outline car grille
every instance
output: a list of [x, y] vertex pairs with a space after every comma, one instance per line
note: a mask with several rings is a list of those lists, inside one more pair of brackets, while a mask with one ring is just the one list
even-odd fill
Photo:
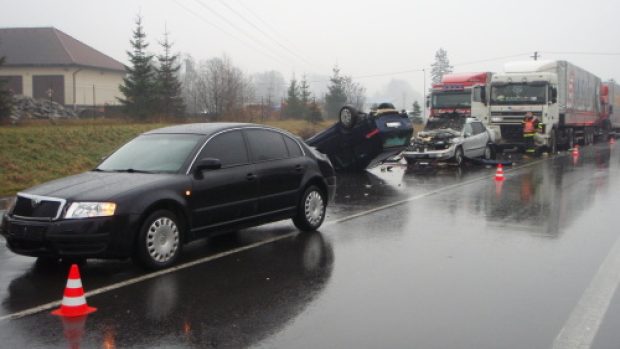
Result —
[[22, 195], [18, 194], [16, 203], [12, 214], [21, 218], [26, 218], [38, 220], [47, 220], [56, 219], [60, 216], [60, 212], [64, 205], [64, 200], [52, 198], [26, 195]]
[[451, 144], [447, 142], [443, 144], [435, 144], [431, 143], [425, 144], [415, 144], [411, 145], [406, 149], [409, 151], [421, 152], [430, 151], [445, 150], [449, 148], [450, 148]]

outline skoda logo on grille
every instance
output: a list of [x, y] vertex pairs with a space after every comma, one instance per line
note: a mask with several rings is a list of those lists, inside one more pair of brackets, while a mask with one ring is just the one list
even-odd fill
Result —
[[36, 208], [41, 202], [41, 200], [39, 199], [31, 199], [31, 204], [32, 208]]

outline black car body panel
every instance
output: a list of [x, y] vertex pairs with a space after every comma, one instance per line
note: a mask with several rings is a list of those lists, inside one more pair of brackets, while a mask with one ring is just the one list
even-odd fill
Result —
[[413, 126], [406, 114], [394, 111], [380, 114], [363, 114], [355, 111], [358, 120], [353, 127], [348, 128], [339, 122], [308, 139], [306, 143], [327, 155], [337, 170], [344, 171], [356, 171], [375, 166], [387, 159], [399, 153], [408, 146], [413, 133]]
[[[255, 124], [217, 124], [180, 125], [148, 132], [143, 135], [182, 134], [198, 134], [204, 137], [189, 154], [180, 169], [174, 173], [141, 173], [135, 170], [115, 171], [92, 171], [59, 179], [39, 185], [18, 194], [17, 203], [6, 215], [0, 228], [0, 233], [6, 237], [8, 247], [16, 253], [34, 256], [128, 257], [132, 255], [137, 234], [146, 216], [157, 209], [165, 209], [173, 212], [181, 222], [184, 241], [277, 220], [291, 218], [297, 214], [301, 196], [309, 185], [314, 185], [323, 190], [329, 202], [335, 193], [335, 172], [328, 159], [315, 151], [286, 131]], [[210, 141], [220, 135], [237, 132], [246, 139], [246, 132], [271, 132], [286, 140], [286, 154], [284, 158], [255, 161], [252, 154], [261, 152], [247, 147], [248, 158], [247, 163], [224, 166], [216, 170], [195, 170], [200, 156], [209, 152]], [[112, 217], [65, 218], [69, 206], [75, 202], [113, 202], [117, 207]]]

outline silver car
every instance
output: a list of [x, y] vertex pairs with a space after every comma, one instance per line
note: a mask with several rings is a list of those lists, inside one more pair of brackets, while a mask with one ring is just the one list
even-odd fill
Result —
[[451, 161], [460, 166], [466, 158], [482, 158], [488, 160], [495, 159], [494, 135], [476, 118], [468, 118], [458, 115], [448, 115], [429, 119], [423, 131], [413, 138], [409, 147], [402, 153], [409, 164]]

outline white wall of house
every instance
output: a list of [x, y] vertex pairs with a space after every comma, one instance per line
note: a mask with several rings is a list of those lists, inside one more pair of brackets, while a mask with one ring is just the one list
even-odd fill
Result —
[[[91, 68], [45, 67], [9, 67], [3, 66], [0, 70], [0, 76], [22, 76], [23, 95], [33, 97], [33, 76], [42, 75], [62, 75], [64, 78], [64, 104], [67, 106], [87, 106], [118, 105], [117, 97], [122, 97], [119, 87], [122, 83], [125, 72], [120, 72], [103, 70], [99, 70]], [[75, 76], [75, 92], [74, 89], [74, 74]]]

